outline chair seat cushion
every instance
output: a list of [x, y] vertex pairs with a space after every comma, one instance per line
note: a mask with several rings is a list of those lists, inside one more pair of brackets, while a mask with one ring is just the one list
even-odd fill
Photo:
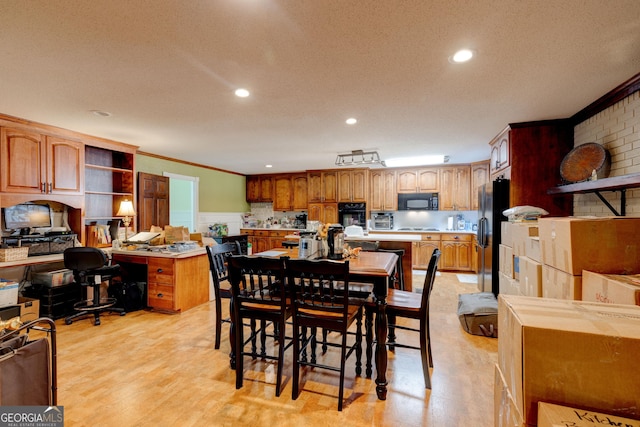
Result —
[[412, 309], [419, 310], [421, 306], [422, 298], [422, 294], [411, 292], [393, 289], [389, 289], [387, 297], [387, 308]]

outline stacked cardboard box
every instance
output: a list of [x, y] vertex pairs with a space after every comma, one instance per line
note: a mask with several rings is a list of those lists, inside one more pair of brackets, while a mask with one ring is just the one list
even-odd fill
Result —
[[626, 418], [622, 418], [608, 414], [601, 413], [588, 410], [540, 402], [538, 408], [538, 427], [556, 427], [560, 426], [585, 427], [592, 427], [600, 425], [628, 427], [640, 427], [640, 421]]
[[502, 222], [502, 242], [500, 246], [500, 293], [516, 295], [541, 296], [541, 282], [540, 245], [538, 235], [538, 228], [536, 220], [525, 222]]
[[542, 261], [542, 289], [543, 297], [573, 299], [582, 300], [583, 270], [608, 274], [633, 274], [640, 273], [640, 218], [622, 217], [564, 217], [562, 218], [543, 218], [538, 220]]
[[[640, 383], [637, 372], [637, 356], [640, 351], [640, 306], [608, 304], [506, 295], [499, 295], [499, 325], [498, 360], [494, 400], [497, 426], [516, 426], [518, 418], [522, 419], [522, 425], [535, 426], [537, 422], [538, 402], [553, 402], [571, 407], [588, 408], [623, 417], [640, 418]], [[511, 424], [499, 424], [502, 420]]]
[[585, 270], [583, 271], [582, 300], [587, 301], [622, 304], [640, 305], [640, 274], [628, 275], [602, 274]]

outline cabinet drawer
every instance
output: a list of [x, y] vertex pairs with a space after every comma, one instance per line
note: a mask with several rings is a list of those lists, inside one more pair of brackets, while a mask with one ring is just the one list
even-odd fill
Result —
[[421, 240], [426, 241], [440, 241], [441, 239], [441, 235], [436, 233], [432, 233], [424, 234], [423, 232], [421, 239]]
[[169, 285], [173, 285], [174, 271], [174, 261], [171, 259], [160, 259], [153, 259], [149, 261], [148, 270], [148, 279], [149, 283], [155, 282]]
[[291, 233], [292, 232], [286, 231], [269, 231], [269, 237], [278, 237], [283, 238], [287, 235]]
[[261, 237], [268, 237], [269, 235], [269, 231], [267, 230], [255, 230], [253, 233], [254, 236]]
[[470, 234], [458, 234], [452, 233], [450, 234], [446, 234], [442, 235], [442, 240], [445, 241], [470, 242], [471, 242], [474, 235]]
[[148, 305], [153, 308], [170, 310], [174, 310], [174, 288], [171, 286], [164, 285], [148, 282]]
[[143, 264], [147, 264], [149, 260], [149, 257], [131, 255], [119, 254], [113, 254], [113, 263], [124, 263]]

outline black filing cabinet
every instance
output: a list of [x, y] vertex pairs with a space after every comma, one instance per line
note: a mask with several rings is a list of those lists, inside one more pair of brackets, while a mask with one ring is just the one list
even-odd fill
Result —
[[75, 283], [52, 287], [40, 285], [33, 285], [24, 289], [23, 292], [24, 296], [31, 298], [35, 298], [40, 300], [40, 317], [48, 317], [54, 320], [65, 317], [74, 313], [74, 304], [82, 300], [82, 290], [80, 285]]

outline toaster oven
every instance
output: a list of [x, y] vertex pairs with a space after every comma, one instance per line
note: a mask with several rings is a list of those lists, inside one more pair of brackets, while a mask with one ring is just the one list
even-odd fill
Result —
[[393, 230], [393, 214], [389, 213], [380, 213], [373, 216], [373, 229], [378, 230]]

